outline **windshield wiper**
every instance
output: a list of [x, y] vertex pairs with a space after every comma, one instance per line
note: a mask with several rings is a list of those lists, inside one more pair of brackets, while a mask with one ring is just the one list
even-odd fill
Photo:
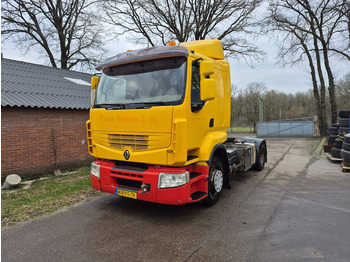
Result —
[[156, 101], [154, 102], [144, 102], [128, 104], [96, 104], [95, 103], [94, 108], [104, 108], [107, 110], [120, 110], [128, 108], [129, 109], [148, 109], [154, 106], [165, 105], [171, 105], [172, 102]]
[[144, 102], [139, 104], [152, 105], [169, 105], [169, 103], [168, 102], [160, 101], [157, 101], [153, 102]]
[[133, 106], [135, 106], [135, 109], [148, 109], [152, 107], [152, 106], [163, 105], [169, 105], [169, 103], [167, 102], [160, 101], [157, 101], [153, 102], [145, 102], [130, 104]]
[[114, 110], [125, 109], [125, 104], [97, 104], [93, 106], [96, 108], [104, 108], [108, 110]]

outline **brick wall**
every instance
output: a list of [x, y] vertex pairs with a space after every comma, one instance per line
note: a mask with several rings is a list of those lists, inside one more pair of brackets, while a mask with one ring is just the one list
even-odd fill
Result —
[[52, 129], [54, 130], [57, 159], [57, 164], [59, 168], [72, 167], [90, 163], [94, 159], [89, 155], [86, 140], [86, 130], [85, 123], [89, 117], [88, 110], [41, 109], [37, 108], [11, 107], [2, 107], [1, 118], [1, 178], [13, 173], [28, 177], [37, 177], [41, 174], [46, 173], [52, 173], [55, 166], [54, 150], [54, 146], [52, 134]]

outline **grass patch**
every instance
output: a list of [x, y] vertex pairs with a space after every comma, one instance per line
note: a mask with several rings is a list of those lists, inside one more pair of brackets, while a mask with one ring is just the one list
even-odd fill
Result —
[[51, 175], [49, 175], [43, 179], [34, 181], [30, 184], [21, 184], [18, 189], [1, 190], [1, 223], [3, 228], [13, 224], [35, 218], [74, 204], [100, 194], [101, 193], [91, 187], [90, 176], [90, 167], [82, 167], [66, 175], [58, 177]]
[[254, 127], [231, 127], [227, 129], [227, 131], [228, 133], [241, 134], [254, 133]]

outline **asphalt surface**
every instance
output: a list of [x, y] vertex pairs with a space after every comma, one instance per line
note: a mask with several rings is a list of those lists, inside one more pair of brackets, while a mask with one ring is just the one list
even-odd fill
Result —
[[182, 206], [167, 206], [138, 201], [107, 194], [56, 213], [2, 230], [2, 261], [198, 261], [350, 261], [350, 173], [342, 173], [340, 165], [331, 163], [322, 155], [317, 156], [318, 139], [294, 139], [289, 140], [271, 139], [268, 143], [268, 162], [262, 172], [249, 171], [233, 178], [231, 190], [224, 190], [222, 197], [215, 206], [208, 208], [199, 203]]

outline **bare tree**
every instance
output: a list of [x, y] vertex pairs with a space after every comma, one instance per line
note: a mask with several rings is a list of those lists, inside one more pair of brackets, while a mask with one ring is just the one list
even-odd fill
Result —
[[91, 9], [95, 2], [87, 0], [4, 0], [2, 3], [2, 34], [6, 36], [3, 41], [7, 41], [11, 40], [15, 42], [22, 48], [30, 49], [36, 47], [45, 52], [52, 66], [57, 67], [59, 66], [64, 69], [72, 69], [73, 67], [86, 65], [90, 67], [92, 63], [97, 62], [103, 50], [101, 47], [101, 34], [98, 20]]
[[231, 98], [231, 126], [240, 125], [238, 126], [242, 125], [243, 121], [242, 119], [244, 112], [244, 97], [243, 90], [239, 89], [238, 88], [236, 85], [232, 85], [231, 88]]
[[336, 46], [334, 47], [330, 47], [331, 51], [341, 55], [342, 56], [348, 60], [350, 60], [350, 1], [346, 0], [343, 0], [343, 2], [341, 5], [337, 5], [333, 6], [333, 11], [337, 11], [339, 13], [337, 17], [342, 17], [341, 18], [338, 23], [336, 31], [337, 36], [338, 40], [337, 41], [333, 41]]
[[[286, 12], [291, 4], [287, 1], [271, 1], [269, 7], [269, 16], [265, 24], [268, 30], [274, 31], [283, 39], [279, 39], [279, 56], [283, 65], [293, 65], [299, 63], [306, 57], [309, 64], [311, 77], [313, 86], [313, 92], [319, 119], [319, 127], [321, 135], [324, 135], [326, 131], [326, 114], [325, 91], [325, 84], [322, 70], [318, 71], [321, 85], [318, 84], [317, 69], [315, 65], [315, 60], [311, 50], [310, 43], [313, 38], [308, 33], [304, 31], [305, 23], [297, 16], [296, 16], [291, 12]], [[319, 51], [316, 46], [316, 63], [321, 63], [319, 56]]]
[[246, 88], [242, 90], [237, 90], [233, 95], [231, 99], [231, 123], [241, 125], [248, 125], [252, 126], [258, 121], [259, 115], [259, 98], [263, 97], [266, 91], [266, 87], [264, 83], [253, 82], [248, 84]]
[[[265, 24], [269, 30], [283, 33], [283, 38], [280, 42], [280, 51], [279, 55], [284, 65], [293, 65], [306, 59], [309, 65], [316, 105], [318, 111], [321, 136], [324, 135], [326, 130], [326, 113], [325, 92], [326, 88], [325, 77], [323, 71], [325, 67], [328, 82], [328, 86], [331, 111], [331, 122], [337, 122], [337, 109], [335, 95], [335, 89], [334, 78], [330, 61], [330, 52], [341, 53], [333, 51], [341, 49], [337, 45], [344, 30], [338, 30], [338, 28], [344, 28], [344, 12], [340, 12], [339, 7], [342, 11], [346, 6], [346, 0], [320, 0], [316, 1], [302, 0], [283, 0], [281, 1], [271, 0], [269, 4], [269, 15]], [[349, 51], [348, 47], [342, 46], [344, 53]]]
[[247, 116], [247, 122], [253, 124], [257, 122], [258, 122], [259, 116], [259, 98], [262, 98], [264, 94], [266, 91], [266, 84], [257, 82], [253, 82], [248, 84], [246, 90], [245, 88], [244, 97], [245, 95], [244, 103], [246, 108], [245, 113]]
[[123, 29], [122, 33], [132, 33], [135, 43], [146, 43], [152, 46], [167, 44], [170, 40], [176, 40], [180, 42], [213, 38], [220, 39], [227, 54], [228, 55], [235, 58], [242, 58], [251, 63], [253, 59], [261, 59], [263, 52], [253, 45], [251, 40], [246, 37], [252, 38], [253, 30], [257, 23], [253, 18], [256, 8], [261, 4], [262, 0], [240, 0], [236, 1], [226, 0], [132, 0], [105, 0], [101, 2], [110, 24], [119, 26]]
[[259, 98], [262, 98], [264, 109], [264, 121], [271, 121], [281, 119], [286, 119], [308, 117], [315, 115], [317, 110], [314, 106], [313, 91], [293, 94], [288, 94], [272, 90], [266, 91], [262, 83], [253, 83], [248, 85], [245, 89], [239, 89], [231, 99], [232, 102], [231, 107], [232, 107], [231, 122], [232, 126], [240, 126], [243, 124], [247, 124], [251, 126], [254, 122], [258, 121], [258, 106]]
[[[328, 86], [331, 111], [331, 119], [332, 123], [337, 122], [337, 114], [338, 116], [335, 92], [335, 88], [334, 77], [330, 63], [330, 56], [329, 51], [337, 51], [335, 52], [349, 58], [350, 56], [345, 52], [350, 50], [346, 44], [345, 47], [345, 51], [340, 49], [342, 46], [333, 46], [339, 41], [338, 32], [342, 32], [337, 28], [342, 27], [342, 21], [346, 12], [344, 14], [338, 11], [339, 9], [344, 10], [349, 7], [345, 0], [332, 1], [328, 0], [324, 0], [312, 6], [309, 1], [300, 1], [297, 2], [301, 6], [301, 10], [306, 10], [308, 14], [307, 21], [310, 25], [310, 30], [314, 38], [314, 46], [319, 41], [322, 49], [324, 64], [328, 78], [329, 86]], [[299, 8], [297, 12], [301, 12]]]

